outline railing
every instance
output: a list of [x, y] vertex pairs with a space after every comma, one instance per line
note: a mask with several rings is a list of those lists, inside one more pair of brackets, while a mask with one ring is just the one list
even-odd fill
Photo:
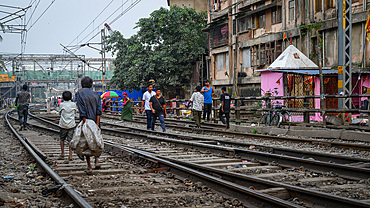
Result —
[[[322, 117], [324, 117], [329, 113], [367, 113], [370, 121], [370, 94], [356, 94], [352, 95], [325, 95], [321, 96], [317, 95], [309, 96], [263, 96], [241, 97], [231, 98], [234, 102], [234, 106], [230, 108], [232, 116], [230, 120], [239, 124], [246, 121], [241, 118], [241, 113], [249, 113], [262, 112], [271, 110], [271, 103], [273, 103], [273, 100], [277, 101], [282, 100], [286, 101], [287, 100], [303, 99], [303, 108], [283, 108], [290, 112], [303, 113], [303, 123], [310, 123], [310, 113], [321, 113]], [[326, 99], [333, 98], [343, 99], [344, 98], [364, 98], [368, 98], [368, 103], [367, 110], [361, 109], [326, 109], [307, 108], [309, 102], [310, 104], [310, 99], [314, 100], [319, 99], [324, 102]], [[169, 107], [165, 109], [174, 115], [178, 119], [182, 118], [181, 114], [181, 110], [190, 110], [190, 108], [186, 108], [184, 103], [188, 103], [189, 99], [176, 99], [172, 100], [168, 100], [167, 103]], [[218, 112], [220, 108], [220, 100], [214, 98], [213, 103], [213, 108], [212, 108], [214, 116], [212, 120], [216, 123], [218, 122]], [[132, 101], [133, 104], [132, 108], [134, 113], [140, 113], [141, 105], [141, 101]], [[113, 101], [110, 103], [114, 104], [109, 108], [112, 109], [116, 109], [120, 110], [122, 108], [122, 101]], [[241, 106], [241, 102], [252, 102], [252, 105]], [[264, 107], [256, 107], [256, 102], [264, 103]], [[174, 102], [177, 107], [171, 107]], [[325, 119], [322, 120], [326, 126]], [[112, 110], [108, 110], [107, 112], [113, 112]]]

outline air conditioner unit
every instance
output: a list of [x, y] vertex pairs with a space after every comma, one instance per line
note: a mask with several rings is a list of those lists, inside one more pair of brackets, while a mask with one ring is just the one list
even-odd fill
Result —
[[220, 6], [219, 3], [214, 3], [214, 11], [219, 11], [220, 10]]

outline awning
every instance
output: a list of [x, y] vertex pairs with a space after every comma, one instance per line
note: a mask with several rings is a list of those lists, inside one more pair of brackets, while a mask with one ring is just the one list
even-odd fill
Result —
[[[290, 69], [277, 70], [267, 69], [263, 69], [261, 70], [255, 70], [258, 72], [265, 72], [267, 71], [281, 73], [295, 74], [306, 75], [319, 75], [319, 71], [318, 69], [304, 70], [300, 69], [300, 70], [295, 69], [289, 70]], [[325, 69], [327, 70], [322, 70], [322, 73], [325, 74], [337, 74], [338, 72], [338, 70], [329, 70]]]

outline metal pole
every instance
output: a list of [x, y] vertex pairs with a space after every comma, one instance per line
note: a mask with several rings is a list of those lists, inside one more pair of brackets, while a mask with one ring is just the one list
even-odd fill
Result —
[[321, 114], [323, 118], [323, 122], [324, 128], [326, 125], [325, 113], [326, 105], [324, 95], [324, 85], [322, 69], [322, 54], [321, 39], [318, 29], [317, 31], [318, 49], [319, 67], [320, 86], [320, 108], [322, 112]]
[[105, 29], [102, 29], [101, 32], [101, 48], [102, 52], [101, 50], [102, 58], [102, 90], [104, 93], [105, 89], [105, 79], [106, 67], [105, 50]]
[[[351, 48], [352, 42], [351, 38], [352, 34], [352, 1], [348, 0], [338, 1], [338, 90], [340, 94], [348, 95], [352, 94], [352, 72], [351, 67], [352, 53]], [[351, 98], [346, 98], [338, 100], [339, 108], [350, 109], [352, 108], [352, 102]], [[352, 115], [348, 113], [348, 116], [343, 116], [344, 120], [345, 120]]]

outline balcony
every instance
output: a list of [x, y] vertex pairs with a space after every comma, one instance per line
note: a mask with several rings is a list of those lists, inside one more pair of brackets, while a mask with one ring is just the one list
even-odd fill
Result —
[[242, 0], [242, 3], [239, 4], [237, 8], [237, 9], [241, 10], [245, 10], [247, 7], [256, 3], [262, 2], [265, 0]]

